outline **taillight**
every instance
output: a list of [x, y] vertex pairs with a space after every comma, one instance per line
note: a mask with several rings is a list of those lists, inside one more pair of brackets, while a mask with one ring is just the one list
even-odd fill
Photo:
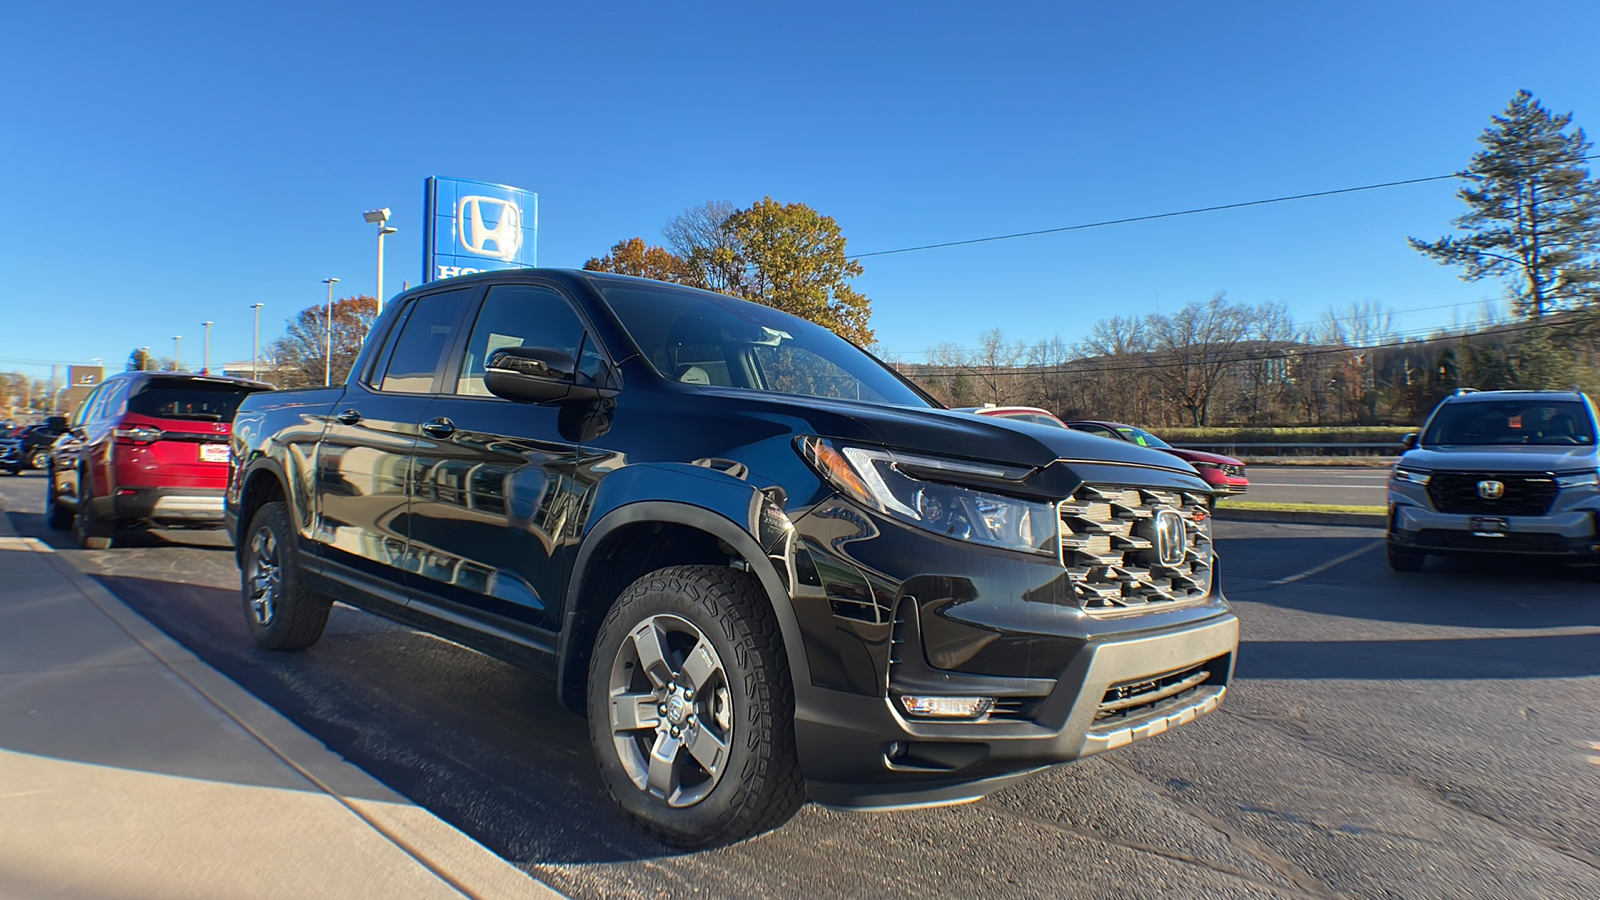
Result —
[[142, 426], [115, 429], [114, 436], [119, 442], [132, 443], [148, 443], [160, 440], [164, 434], [161, 430]]

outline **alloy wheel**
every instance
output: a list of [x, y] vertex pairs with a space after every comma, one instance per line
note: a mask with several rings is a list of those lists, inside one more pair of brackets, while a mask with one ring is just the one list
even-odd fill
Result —
[[727, 677], [720, 657], [701, 629], [677, 615], [652, 615], [635, 626], [620, 646], [612, 666], [609, 686], [612, 736], [619, 759], [635, 787], [675, 808], [690, 807], [706, 799], [725, 773], [735, 723]]
[[257, 625], [264, 627], [269, 626], [274, 619], [281, 589], [282, 578], [276, 538], [271, 529], [264, 527], [257, 530], [251, 540], [251, 567], [249, 575], [250, 609]]

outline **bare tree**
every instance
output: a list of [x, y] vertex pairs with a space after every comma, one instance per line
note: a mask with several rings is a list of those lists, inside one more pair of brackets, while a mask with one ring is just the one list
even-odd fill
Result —
[[685, 261], [690, 271], [688, 279], [697, 286], [723, 293], [739, 295], [742, 287], [743, 256], [738, 238], [729, 221], [740, 208], [728, 201], [710, 201], [702, 205], [690, 208], [669, 220], [661, 231], [668, 248], [678, 257]]
[[[269, 345], [265, 355], [274, 372], [273, 380], [280, 388], [322, 385], [328, 367], [327, 342], [327, 305], [319, 304], [303, 310], [289, 321], [285, 335]], [[368, 296], [340, 298], [332, 304], [332, 334], [331, 382], [336, 384], [344, 381], [377, 315], [377, 300]]]
[[1198, 427], [1208, 424], [1212, 400], [1218, 385], [1238, 356], [1238, 346], [1248, 338], [1255, 311], [1246, 305], [1226, 303], [1225, 294], [1220, 292], [1205, 303], [1191, 303], [1172, 316], [1152, 315], [1146, 321], [1155, 353], [1152, 374], [1163, 390], [1185, 410], [1192, 425]]

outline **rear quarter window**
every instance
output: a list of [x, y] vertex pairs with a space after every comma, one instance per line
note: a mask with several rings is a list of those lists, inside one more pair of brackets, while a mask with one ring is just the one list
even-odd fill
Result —
[[256, 391], [244, 386], [212, 382], [173, 382], [151, 381], [127, 400], [127, 412], [152, 418], [217, 422], [230, 422], [245, 396]]

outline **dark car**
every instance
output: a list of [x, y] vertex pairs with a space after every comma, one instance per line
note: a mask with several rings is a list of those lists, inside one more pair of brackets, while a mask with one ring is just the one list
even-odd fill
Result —
[[1428, 555], [1518, 554], [1568, 562], [1600, 563], [1600, 414], [1591, 399], [1576, 391], [1462, 391], [1437, 405], [1419, 434], [1406, 435], [1406, 450], [1393, 468], [1389, 485], [1388, 560], [1396, 571], [1419, 571]]
[[1068, 428], [1160, 450], [1184, 460], [1194, 467], [1218, 498], [1244, 493], [1249, 485], [1245, 464], [1238, 459], [1209, 452], [1173, 447], [1146, 430], [1120, 423], [1090, 420], [1076, 420], [1065, 423]]
[[17, 475], [26, 465], [26, 459], [23, 449], [23, 442], [19, 431], [8, 425], [0, 424], [0, 471], [13, 476]]
[[1217, 708], [1230, 681], [1239, 630], [1215, 580], [1206, 483], [1174, 457], [1132, 444], [952, 412], [828, 329], [762, 305], [659, 282], [591, 272], [516, 269], [440, 280], [400, 295], [378, 320], [345, 385], [248, 396], [236, 416], [227, 515], [236, 535], [245, 623], [259, 647], [292, 650], [316, 643], [336, 599], [516, 662], [554, 670], [556, 699], [587, 717], [602, 777], [620, 806], [656, 835], [687, 846], [726, 842], [782, 823], [807, 798], [845, 807], [884, 808], [968, 802], [1041, 768], [1161, 733]]
[[270, 389], [270, 385], [246, 380], [175, 373], [127, 372], [108, 378], [85, 399], [67, 431], [55, 442], [48, 464], [47, 521], [55, 529], [72, 528], [85, 548], [108, 549], [118, 529], [153, 525], [221, 527], [229, 466], [229, 442], [234, 414], [245, 395]]
[[51, 449], [58, 438], [68, 430], [69, 426], [67, 416], [50, 416], [43, 422], [23, 430], [20, 434], [22, 455], [28, 467], [39, 470], [47, 469]]

